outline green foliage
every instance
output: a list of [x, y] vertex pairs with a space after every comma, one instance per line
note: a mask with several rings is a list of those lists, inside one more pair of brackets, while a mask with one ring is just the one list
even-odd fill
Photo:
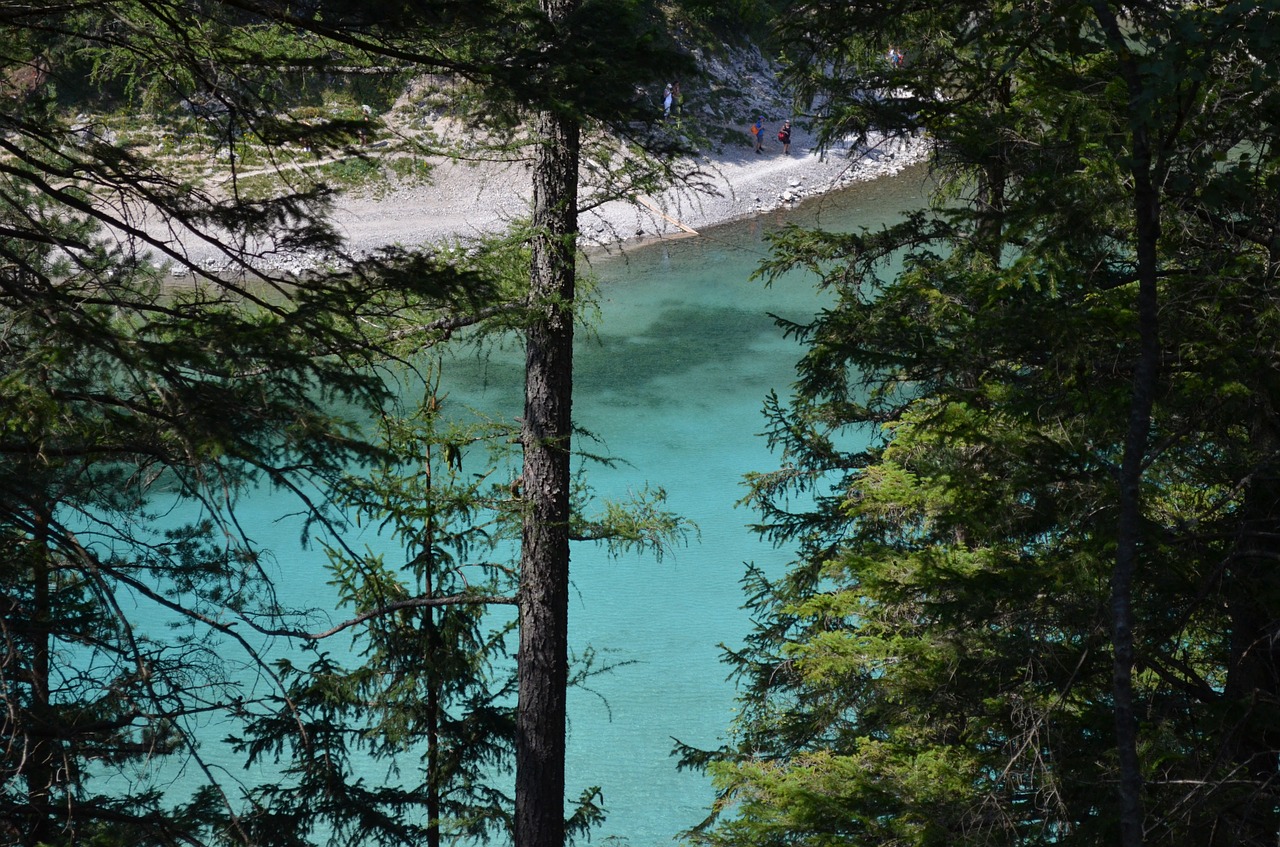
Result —
[[[255, 550], [233, 532], [223, 504], [257, 476], [293, 488], [318, 483], [352, 461], [376, 452], [352, 439], [350, 424], [321, 406], [327, 398], [365, 404], [383, 396], [378, 382], [311, 358], [312, 338], [323, 338], [323, 322], [300, 326], [296, 313], [209, 302], [198, 296], [161, 292], [150, 273], [130, 269], [101, 244], [80, 253], [76, 265], [15, 239], [4, 247], [10, 258], [20, 255], [26, 273], [7, 271], [0, 306], [4, 324], [4, 423], [0, 427], [0, 528], [7, 553], [0, 594], [6, 610], [2, 632], [12, 648], [0, 674], [6, 704], [2, 769], [7, 787], [0, 804], [6, 841], [55, 844], [120, 837], [146, 843], [207, 834], [227, 810], [211, 811], [195, 799], [164, 798], [153, 776], [134, 777], [148, 763], [191, 752], [190, 723], [195, 716], [236, 699], [238, 689], [223, 660], [232, 646], [246, 646], [223, 625], [272, 615]], [[200, 518], [162, 534], [154, 526], [175, 499], [187, 500]], [[58, 230], [78, 240], [93, 238], [92, 227], [72, 218]], [[137, 786], [126, 795], [104, 793], [102, 780], [113, 775]], [[135, 619], [134, 606], [147, 610], [153, 622]]]
[[[1261, 563], [1276, 551], [1264, 524], [1280, 514], [1274, 347], [1258, 333], [1276, 322], [1276, 269], [1267, 222], [1277, 201], [1274, 127], [1251, 114], [1256, 104], [1269, 111], [1279, 67], [1261, 53], [1280, 9], [1271, 3], [1120, 7], [1126, 50], [1107, 39], [1105, 5], [816, 3], [792, 10], [793, 80], [826, 105], [824, 136], [927, 129], [943, 187], [938, 207], [877, 233], [845, 235], [786, 230], [762, 276], [806, 268], [838, 301], [808, 324], [786, 327], [807, 344], [794, 397], [768, 401], [769, 434], [782, 466], [749, 479], [765, 536], [797, 546], [797, 562], [779, 577], [752, 572], [746, 584], [756, 630], [731, 660], [743, 683], [742, 707], [731, 746], [713, 753], [685, 750], [686, 764], [708, 766], [720, 792], [717, 817], [692, 835], [711, 844], [1113, 844], [1121, 837], [1112, 630], [1121, 473], [1140, 353], [1134, 138], [1149, 138], [1161, 207], [1157, 248], [1160, 368], [1140, 480], [1141, 519], [1134, 596], [1134, 689], [1147, 841], [1165, 844], [1265, 844], [1274, 838], [1280, 685], [1270, 647], [1280, 585]], [[891, 43], [906, 50], [907, 64], [893, 69], [882, 57]], [[889, 279], [882, 271], [893, 258], [904, 268]]]
[[[322, 638], [352, 632], [349, 654], [340, 656], [315, 644], [310, 665], [281, 662], [276, 671], [286, 688], [270, 701], [246, 705], [247, 729], [232, 740], [251, 761], [281, 767], [284, 778], [254, 791], [254, 839], [263, 844], [303, 844], [327, 831], [351, 843], [486, 841], [511, 837], [512, 798], [502, 786], [510, 779], [514, 750], [516, 665], [507, 648], [516, 623], [513, 611], [519, 580], [512, 557], [524, 507], [518, 481], [512, 482], [511, 431], [484, 420], [468, 424], [466, 410], [453, 409], [441, 389], [441, 365], [426, 364], [424, 398], [407, 414], [386, 415], [378, 421], [379, 442], [387, 458], [367, 473], [343, 479], [335, 495], [356, 530], [377, 531], [379, 548], [358, 552], [337, 543], [329, 546], [331, 578], [352, 618]], [[605, 503], [600, 517], [575, 519], [575, 538], [603, 543], [610, 551], [649, 549], [660, 554], [688, 528], [661, 508], [662, 492], [647, 492], [633, 504]], [[585, 791], [565, 823], [570, 836], [586, 836], [605, 815], [598, 788]], [[575, 664], [569, 684], [580, 685], [608, 670], [589, 649]], [[373, 781], [368, 761], [386, 762], [384, 781]], [[574, 495], [583, 509], [591, 497], [583, 484]]]
[[666, 11], [686, 32], [686, 37], [693, 37], [701, 48], [712, 50], [719, 50], [725, 41], [739, 41], [747, 39], [760, 43], [767, 43], [771, 30], [780, 14], [784, 14], [786, 10], [770, 0], [735, 0], [729, 3], [706, 0], [678, 0], [666, 5]]
[[[0, 840], [27, 845], [246, 841], [236, 824], [239, 800], [216, 780], [186, 796], [167, 791], [170, 762], [189, 762], [208, 777], [192, 728], [213, 714], [234, 721], [247, 706], [236, 667], [254, 667], [273, 678], [249, 632], [297, 626], [280, 611], [256, 547], [240, 531], [234, 507], [247, 485], [266, 485], [295, 498], [311, 530], [333, 521], [333, 503], [315, 497], [352, 469], [385, 453], [362, 437], [360, 420], [387, 400], [387, 386], [373, 365], [388, 355], [383, 332], [447, 309], [454, 319], [486, 295], [476, 276], [433, 260], [387, 251], [350, 270], [287, 283], [266, 271], [262, 253], [277, 249], [337, 250], [339, 241], [322, 219], [326, 195], [318, 189], [252, 202], [208, 196], [152, 164], [109, 127], [72, 125], [58, 113], [47, 79], [63, 78], [86, 42], [110, 43], [139, 8], [118, 4], [93, 10], [121, 17], [80, 29], [80, 12], [53, 6], [5, 27], [4, 79], [13, 84], [3, 122], [0, 234], [0, 540], [6, 552], [0, 586], [6, 657], [0, 664], [0, 694], [6, 705], [0, 729]], [[241, 272], [213, 278], [174, 239], [204, 244], [230, 269], [264, 271], [251, 282]], [[175, 286], [151, 266], [149, 252], [197, 275], [195, 281]], [[128, 50], [158, 43], [180, 50], [180, 31], [140, 36]], [[155, 51], [149, 69], [178, 73]], [[144, 210], [159, 229], [136, 226]]]
[[[409, 422], [390, 419], [386, 365], [476, 324], [522, 329], [531, 324], [525, 245], [423, 252], [389, 248], [369, 257], [348, 255], [328, 220], [332, 182], [361, 181], [372, 164], [345, 158], [322, 180], [290, 177], [280, 165], [299, 151], [323, 157], [377, 128], [360, 107], [386, 108], [409, 76], [445, 73], [467, 82], [489, 125], [510, 130], [539, 108], [674, 150], [634, 92], [689, 67], [649, 6], [587, 3], [559, 27], [535, 3], [399, 4], [125, 0], [111, 3], [22, 7], [5, 16], [0, 79], [8, 105], [0, 117], [0, 394], [0, 538], [9, 554], [0, 581], [8, 656], [0, 665], [5, 703], [0, 830], [6, 843], [37, 844], [306, 844], [340, 840], [400, 843], [449, 835], [481, 840], [507, 830], [510, 812], [493, 776], [510, 760], [510, 669], [502, 661], [508, 624], [483, 614], [476, 602], [510, 599], [512, 575], [504, 564], [479, 558], [529, 507], [510, 487], [462, 476], [463, 435], [442, 425], [435, 407]], [[312, 642], [299, 620], [281, 611], [259, 550], [242, 532], [235, 512], [240, 492], [261, 484], [291, 497], [304, 517], [304, 537], [327, 531], [335, 544], [334, 576], [357, 619], [356, 657], [316, 646], [305, 661], [269, 661], [257, 637]], [[608, 504], [601, 518], [574, 518], [584, 537], [626, 548], [663, 549], [683, 528], [646, 492], [638, 516]], [[280, 761], [279, 780], [233, 788], [202, 755], [193, 727], [222, 720], [249, 762]], [[341, 509], [384, 524], [400, 550], [358, 553], [341, 545]], [[324, 256], [333, 266], [299, 279], [272, 270], [274, 257], [299, 253]], [[165, 760], [187, 763], [197, 785], [186, 798], [167, 796]], [[598, 792], [586, 793], [569, 827], [584, 832], [601, 814]], [[624, 173], [634, 191], [666, 173], [660, 163]], [[211, 153], [234, 174], [224, 187], [203, 179]], [[153, 266], [159, 262], [192, 279], [176, 285]], [[361, 775], [370, 761], [388, 765], [386, 780]], [[71, 117], [82, 111], [114, 110], [108, 120]], [[364, 428], [371, 418], [387, 424], [381, 441]], [[257, 185], [240, 184], [245, 168], [262, 168]], [[247, 671], [263, 683], [250, 691], [238, 684]]]

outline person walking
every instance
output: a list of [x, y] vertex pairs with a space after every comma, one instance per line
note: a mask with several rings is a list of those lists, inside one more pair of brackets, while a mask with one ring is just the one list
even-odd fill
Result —
[[757, 119], [751, 129], [754, 139], [754, 152], [758, 154], [762, 153], [764, 125], [765, 119], [762, 114]]
[[783, 144], [783, 155], [789, 155], [791, 140], [791, 121], [785, 120], [777, 136], [778, 140]]

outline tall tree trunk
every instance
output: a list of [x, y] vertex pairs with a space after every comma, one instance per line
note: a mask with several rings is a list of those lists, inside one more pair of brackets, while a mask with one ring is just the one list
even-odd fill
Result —
[[[572, 356], [580, 128], [577, 119], [545, 110], [532, 121], [539, 144], [533, 174], [533, 235], [531, 273], [531, 307], [534, 311], [527, 331], [526, 396], [522, 434], [525, 510], [522, 537], [519, 612], [518, 691], [514, 847], [562, 847], [565, 839], [565, 763], [569, 549]], [[557, 24], [571, 11], [577, 0], [542, 0], [543, 11]]]
[[1119, 774], [1120, 847], [1141, 847], [1144, 840], [1143, 778], [1138, 750], [1138, 716], [1134, 698], [1133, 671], [1135, 661], [1133, 589], [1142, 531], [1142, 482], [1159, 371], [1160, 346], [1158, 318], [1158, 251], [1161, 228], [1160, 196], [1152, 172], [1154, 161], [1148, 126], [1148, 93], [1115, 13], [1106, 2], [1095, 0], [1092, 7], [1115, 55], [1128, 95], [1135, 226], [1134, 244], [1137, 278], [1137, 324], [1139, 343], [1118, 484], [1119, 506], [1116, 553], [1112, 575], [1111, 614], [1113, 657], [1112, 681]]
[[1111, 604], [1113, 654], [1113, 692], [1120, 777], [1121, 847], [1139, 847], [1143, 842], [1143, 779], [1138, 751], [1138, 719], [1133, 690], [1133, 668], [1135, 663], [1133, 588], [1141, 536], [1142, 510], [1141, 484], [1146, 457], [1159, 365], [1158, 299], [1156, 267], [1156, 245], [1159, 235], [1159, 203], [1148, 172], [1135, 167], [1136, 192], [1138, 276], [1137, 310], [1140, 345], [1130, 402], [1130, 409], [1119, 478], [1119, 511], [1116, 558], [1113, 566]]

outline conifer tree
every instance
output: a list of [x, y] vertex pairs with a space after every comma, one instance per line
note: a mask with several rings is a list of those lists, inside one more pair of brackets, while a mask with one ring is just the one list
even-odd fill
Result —
[[[398, 451], [365, 438], [358, 417], [385, 409], [387, 389], [375, 367], [397, 353], [386, 341], [412, 333], [422, 347], [494, 315], [535, 329], [548, 307], [571, 327], [573, 304], [564, 292], [531, 303], [495, 294], [486, 278], [429, 255], [389, 250], [371, 257], [347, 256], [325, 218], [331, 194], [323, 185], [252, 200], [234, 178], [227, 193], [199, 188], [96, 125], [74, 122], [62, 103], [89, 79], [109, 101], [160, 110], [179, 104], [215, 127], [215, 148], [236, 174], [240, 142], [342, 147], [358, 137], [360, 121], [297, 122], [281, 106], [316, 75], [450, 73], [467, 80], [487, 127], [508, 130], [528, 113], [634, 134], [644, 107], [633, 88], [674, 56], [632, 4], [588, 3], [553, 21], [533, 4], [307, 4], [122, 0], [115, 2], [3, 9], [6, 111], [0, 143], [4, 390], [3, 538], [12, 555], [4, 575], [7, 640], [3, 825], [6, 838], [25, 843], [220, 841], [300, 844], [353, 833], [392, 840], [438, 835], [444, 800], [433, 785], [421, 793], [429, 822], [395, 818], [405, 794], [367, 790], [354, 774], [353, 701], [316, 689], [350, 672], [322, 652], [307, 670], [268, 665], [257, 639], [314, 635], [283, 616], [257, 550], [238, 529], [234, 501], [247, 485], [270, 484], [297, 497], [310, 527], [335, 526], [333, 495], [353, 463], [395, 463]], [[241, 742], [253, 758], [287, 751], [292, 770], [281, 783], [241, 790], [217, 778], [192, 741], [191, 724], [208, 713], [247, 722]], [[138, 766], [170, 752], [189, 757], [209, 785], [184, 801], [165, 797]], [[428, 642], [475, 612], [437, 612], [438, 571], [421, 569], [417, 618]], [[339, 269], [300, 280], [272, 271], [267, 257], [292, 250], [330, 255]], [[225, 664], [230, 644], [274, 687], [261, 701], [246, 701]], [[572, 286], [574, 225], [541, 228], [555, 245], [543, 267]], [[366, 677], [388, 667], [404, 630], [374, 625]], [[133, 618], [122, 594], [159, 610], [180, 636], [164, 640]], [[561, 801], [523, 801], [532, 826], [565, 829]], [[405, 672], [431, 697], [443, 695], [445, 683], [428, 661]], [[154, 526], [175, 498], [197, 518], [162, 535]], [[169, 288], [149, 265], [158, 258], [193, 276], [191, 287]], [[103, 770], [84, 767], [91, 760], [127, 781], [124, 794], [98, 793]], [[575, 537], [627, 536], [575, 515]], [[360, 609], [392, 581], [387, 577], [351, 589]], [[572, 222], [572, 192], [544, 207]], [[437, 708], [418, 725], [429, 740], [445, 714]], [[380, 707], [391, 722], [406, 718], [390, 692]], [[526, 437], [530, 446], [569, 449], [564, 438]], [[557, 172], [556, 193], [576, 184], [577, 170]], [[207, 247], [220, 269], [215, 275], [191, 246]], [[302, 818], [302, 799], [333, 801]], [[397, 743], [384, 724], [378, 754]], [[546, 528], [567, 538], [564, 521], [548, 519]], [[565, 155], [557, 134], [548, 156]], [[439, 762], [428, 781], [445, 781]], [[394, 603], [375, 614], [401, 615]]]
[[[873, 3], [814, 3], [795, 9], [792, 52], [799, 88], [820, 102], [830, 139], [876, 127], [930, 134], [943, 202], [882, 232], [848, 236], [791, 231], [780, 238], [764, 276], [807, 267], [838, 297], [835, 307], [793, 331], [808, 343], [795, 396], [767, 407], [783, 467], [751, 480], [766, 535], [799, 546], [799, 561], [785, 576], [754, 574], [749, 585], [759, 625], [735, 661], [746, 687], [734, 746], [708, 758], [730, 814], [699, 832], [708, 843], [1123, 843], [1269, 844], [1276, 835], [1274, 770], [1275, 668], [1269, 659], [1278, 585], [1256, 567], [1268, 536], [1257, 521], [1274, 519], [1272, 415], [1274, 352], [1256, 339], [1274, 317], [1274, 128], [1264, 119], [1276, 106], [1268, 31], [1278, 10], [1271, 4], [953, 4], [945, 8]], [[796, 491], [817, 498], [808, 512], [787, 506]], [[901, 68], [882, 58], [891, 43], [906, 51]]]
[[[511, 494], [494, 469], [464, 472], [464, 454], [477, 449], [483, 454], [505, 440], [481, 427], [459, 424], [440, 390], [438, 368], [426, 377], [426, 394], [413, 412], [389, 413], [378, 424], [387, 458], [369, 471], [343, 479], [337, 496], [355, 525], [376, 531], [380, 547], [359, 551], [335, 544], [330, 549], [332, 579], [354, 618], [311, 637], [311, 663], [283, 660], [278, 668], [286, 686], [270, 708], [258, 709], [238, 742], [253, 762], [272, 760], [282, 747], [291, 747], [287, 779], [261, 786], [253, 795], [260, 822], [256, 840], [274, 844], [282, 827], [301, 843], [326, 837], [353, 843], [440, 843], [461, 839], [479, 842], [510, 837], [511, 797], [504, 778], [514, 754], [515, 677], [506, 642], [515, 621], [491, 610], [516, 603], [516, 573], [497, 552], [519, 528]], [[297, 721], [305, 723], [306, 744], [297, 742]], [[351, 650], [341, 644], [351, 634]]]

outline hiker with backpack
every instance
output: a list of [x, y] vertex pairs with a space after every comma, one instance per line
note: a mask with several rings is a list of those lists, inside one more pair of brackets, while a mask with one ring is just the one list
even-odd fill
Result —
[[791, 122], [786, 120], [778, 132], [777, 137], [778, 141], [783, 144], [783, 155], [789, 155], [791, 139]]
[[754, 138], [754, 152], [758, 154], [762, 153], [764, 125], [765, 118], [761, 115], [751, 127], [750, 130]]

